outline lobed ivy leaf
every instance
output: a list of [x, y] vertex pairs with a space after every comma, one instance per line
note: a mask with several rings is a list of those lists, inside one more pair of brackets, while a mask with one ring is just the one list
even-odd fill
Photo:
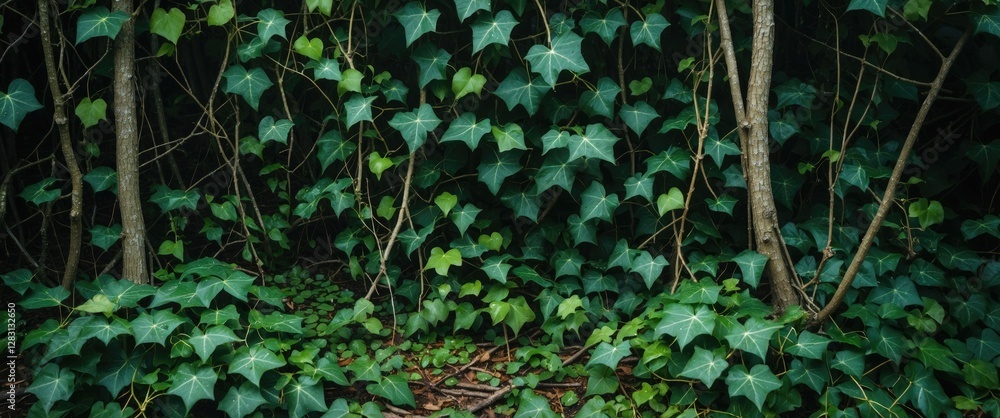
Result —
[[541, 77], [531, 78], [524, 69], [519, 67], [511, 71], [495, 90], [495, 94], [503, 100], [507, 104], [508, 110], [512, 110], [515, 106], [520, 105], [526, 110], [529, 115], [535, 115], [545, 94], [551, 90], [551, 86], [544, 82]]
[[279, 312], [271, 312], [265, 316], [258, 310], [252, 310], [249, 316], [249, 322], [252, 329], [263, 329], [272, 332], [285, 332], [290, 334], [297, 335], [302, 333], [302, 322], [304, 318], [298, 315], [286, 314]]
[[417, 39], [427, 32], [431, 32], [436, 30], [437, 21], [441, 13], [437, 9], [427, 10], [424, 5], [417, 1], [410, 1], [392, 15], [404, 26], [404, 33], [406, 40], [406, 45], [409, 46]]
[[622, 359], [631, 354], [631, 342], [627, 340], [615, 345], [605, 342], [601, 342], [595, 349], [586, 367], [590, 368], [593, 364], [601, 364], [613, 370], [617, 368], [618, 364]]
[[656, 119], [659, 115], [652, 106], [643, 101], [639, 101], [634, 106], [627, 104], [623, 105], [619, 112], [619, 115], [628, 127], [632, 129], [637, 135], [641, 135], [649, 125], [652, 120]]
[[581, 52], [583, 38], [572, 32], [566, 32], [552, 38], [550, 48], [540, 44], [533, 45], [524, 57], [531, 65], [532, 71], [540, 74], [545, 82], [554, 87], [561, 71], [569, 71], [577, 73], [585, 73], [590, 71], [589, 67]]
[[473, 224], [481, 210], [472, 203], [468, 203], [456, 209], [452, 212], [451, 217], [452, 221], [459, 230], [460, 235], [464, 235], [469, 226]]
[[615, 81], [607, 77], [602, 77], [597, 82], [594, 90], [587, 90], [582, 93], [579, 98], [579, 107], [586, 113], [591, 116], [602, 116], [610, 118], [614, 115], [614, 104], [621, 89]]
[[851, 0], [846, 11], [859, 10], [865, 10], [879, 17], [886, 17], [884, 15], [888, 0]]
[[456, 72], [452, 79], [452, 91], [455, 95], [455, 100], [460, 99], [468, 94], [473, 93], [479, 96], [487, 81], [484, 75], [478, 74], [473, 74], [471, 68], [467, 67], [463, 67]]
[[465, 20], [479, 10], [483, 10], [490, 11], [490, 0], [455, 0], [456, 9], [460, 22]]
[[625, 200], [638, 196], [642, 197], [648, 201], [652, 200], [654, 181], [653, 177], [645, 175], [646, 174], [640, 172], [627, 179], [624, 184], [626, 191], [624, 199]]
[[358, 123], [364, 121], [372, 121], [372, 104], [376, 97], [374, 96], [365, 97], [358, 94], [352, 94], [350, 98], [344, 103], [345, 113], [345, 122], [347, 129]]
[[42, 106], [35, 97], [35, 89], [27, 80], [20, 78], [16, 78], [9, 83], [7, 92], [0, 91], [0, 123], [17, 132], [19, 125], [27, 114], [31, 112], [42, 108]]
[[259, 387], [248, 381], [242, 383], [238, 388], [234, 385], [230, 385], [227, 394], [219, 401], [219, 409], [225, 412], [231, 417], [238, 418], [242, 418], [254, 412], [267, 402], [262, 396]]
[[593, 12], [588, 12], [580, 21], [580, 26], [584, 34], [595, 33], [609, 46], [616, 36], [618, 29], [626, 24], [624, 16], [620, 8], [611, 8], [602, 18], [597, 14]]
[[479, 17], [470, 25], [473, 33], [473, 54], [477, 53], [487, 46], [493, 44], [497, 44], [505, 46], [509, 43], [511, 31], [519, 23], [508, 10], [502, 10], [494, 16], [488, 14], [484, 14]]
[[743, 396], [753, 402], [757, 407], [759, 411], [763, 411], [763, 406], [767, 395], [781, 387], [781, 383], [771, 371], [767, 365], [761, 364], [755, 365], [748, 371], [745, 366], [739, 364], [732, 367], [726, 379], [728, 390], [730, 397]]
[[254, 68], [247, 70], [241, 65], [236, 65], [228, 68], [223, 74], [226, 80], [226, 84], [222, 91], [241, 96], [254, 110], [258, 109], [260, 99], [264, 91], [271, 87], [273, 83], [262, 69], [258, 68]]
[[669, 26], [669, 22], [659, 13], [653, 13], [648, 15], [642, 20], [634, 22], [630, 28], [630, 34], [632, 39], [633, 45], [645, 44], [661, 52], [660, 40], [662, 32]]
[[414, 396], [405, 376], [401, 374], [395, 374], [386, 377], [376, 384], [374, 383], [367, 385], [367, 391], [371, 394], [382, 397], [397, 405], [402, 406], [407, 405], [414, 408], [416, 407]]
[[991, 141], [989, 144], [972, 141], [965, 155], [969, 158], [976, 162], [976, 165], [982, 175], [981, 179], [986, 179], [995, 173], [997, 165], [1000, 164], [1000, 139]]
[[426, 142], [427, 134], [432, 131], [441, 123], [441, 119], [436, 116], [431, 105], [425, 103], [415, 110], [410, 112], [402, 112], [398, 113], [389, 121], [389, 125], [398, 131], [406, 142], [411, 153], [417, 152], [422, 145]]
[[584, 157], [590, 159], [597, 159], [606, 161], [612, 164], [616, 164], [614, 154], [614, 145], [621, 139], [612, 133], [602, 124], [589, 124], [583, 134], [570, 136], [568, 147], [570, 151], [570, 159], [573, 160]]
[[992, 7], [989, 14], [983, 13], [973, 13], [973, 20], [975, 23], [975, 31], [977, 34], [982, 33], [987, 33], [1000, 38], [1000, 8]]
[[183, 362], [170, 374], [171, 380], [171, 384], [166, 393], [179, 396], [182, 400], [189, 413], [194, 404], [203, 399], [211, 400], [215, 400], [214, 390], [218, 377], [212, 366], [207, 364], [196, 368], [195, 364], [187, 362]]
[[229, 327], [222, 325], [217, 325], [209, 328], [202, 332], [200, 328], [195, 328], [187, 341], [193, 348], [196, 354], [201, 358], [203, 362], [208, 362], [211, 355], [219, 345], [220, 345], [240, 340]]
[[155, 343], [164, 346], [168, 336], [180, 325], [189, 321], [179, 316], [168, 310], [160, 309], [151, 314], [145, 312], [140, 314], [131, 322], [132, 334], [135, 336], [136, 344], [149, 343]]
[[94, 168], [84, 176], [84, 181], [91, 185], [95, 193], [107, 190], [112, 190], [113, 193], [117, 193], [117, 180], [118, 182], [117, 172], [112, 168], [105, 166], [100, 166]]
[[318, 139], [316, 144], [318, 149], [317, 156], [324, 171], [335, 161], [346, 161], [346, 158], [354, 153], [356, 146], [353, 142], [345, 140], [339, 130], [330, 130], [325, 133]]
[[774, 334], [782, 327], [778, 324], [760, 319], [756, 317], [750, 317], [745, 324], [737, 323], [729, 329], [725, 337], [732, 348], [757, 355], [762, 360], [766, 360], [766, 356], [770, 340]]
[[701, 380], [707, 387], [711, 388], [712, 384], [720, 377], [729, 364], [723, 354], [707, 350], [701, 347], [696, 346], [695, 351], [679, 375], [685, 377]]
[[700, 335], [712, 334], [716, 323], [717, 313], [705, 305], [697, 305], [697, 307], [690, 305], [675, 303], [667, 307], [663, 312], [663, 317], [656, 326], [654, 332], [654, 337], [658, 337], [664, 334], [668, 334], [677, 338], [678, 345], [682, 349], [696, 337]]
[[459, 250], [453, 248], [446, 252], [439, 247], [434, 247], [431, 252], [424, 269], [425, 270], [433, 268], [438, 275], [447, 276], [451, 266], [462, 266], [462, 256]]
[[652, 175], [662, 171], [666, 171], [674, 175], [677, 179], [684, 180], [690, 171], [690, 161], [691, 157], [688, 151], [678, 147], [671, 146], [667, 150], [646, 159], [647, 175]]
[[68, 368], [60, 368], [56, 363], [47, 363], [38, 373], [34, 375], [32, 383], [26, 390], [36, 396], [45, 414], [48, 414], [55, 403], [59, 401], [68, 401], [74, 392], [76, 374]]
[[284, 17], [284, 13], [282, 11], [269, 8], [261, 11], [257, 13], [258, 22], [256, 28], [260, 41], [266, 44], [272, 36], [276, 35], [286, 40], [285, 27], [291, 22]]
[[588, 371], [589, 377], [587, 383], [587, 389], [585, 396], [589, 397], [595, 395], [599, 395], [613, 393], [619, 388], [619, 380], [614, 370], [601, 365], [597, 365]]
[[599, 182], [593, 181], [589, 187], [581, 193], [581, 220], [586, 221], [593, 219], [598, 219], [611, 222], [611, 217], [619, 204], [619, 200], [617, 194], [607, 194], [603, 185]]
[[504, 180], [518, 172], [522, 169], [520, 162], [521, 152], [516, 151], [502, 152], [489, 146], [484, 152], [478, 167], [479, 181], [487, 185], [491, 193], [497, 195]]
[[287, 144], [287, 139], [293, 125], [292, 121], [285, 119], [276, 120], [271, 116], [266, 116], [259, 121], [258, 131], [258, 135], [261, 143], [264, 144], [270, 141], [278, 142], [283, 144]]
[[484, 261], [481, 270], [487, 274], [490, 279], [505, 284], [512, 265], [507, 263], [507, 262], [512, 256], [504, 254], [505, 255], [493, 256], [485, 260]]
[[267, 371], [275, 369], [284, 366], [286, 363], [285, 359], [262, 345], [254, 345], [249, 347], [245, 346], [239, 348], [229, 363], [228, 370], [228, 374], [239, 374], [245, 377], [256, 386], [260, 387], [260, 378]]
[[639, 274], [642, 278], [648, 289], [651, 289], [653, 285], [660, 276], [664, 268], [669, 265], [668, 260], [662, 255], [658, 255], [654, 258], [648, 251], [643, 250], [639, 250], [639, 255], [634, 258], [631, 263], [631, 271]]
[[513, 418], [558, 418], [560, 415], [552, 411], [548, 401], [545, 397], [536, 394], [530, 389], [522, 390], [518, 402], [518, 407]]
[[[868, 329], [867, 336], [872, 348], [875, 352], [896, 363], [901, 364], [902, 356], [908, 342], [903, 333], [890, 326], [885, 325], [881, 326], [873, 326]], [[822, 348], [826, 349], [825, 344]]]
[[752, 250], [745, 250], [731, 260], [736, 262], [742, 272], [743, 280], [753, 288], [757, 288], [763, 273], [765, 266], [768, 261], [768, 257], [762, 254], [757, 253]]
[[297, 380], [293, 380], [285, 387], [284, 391], [285, 399], [289, 405], [289, 412], [291, 416], [303, 417], [312, 412], [326, 411], [328, 407], [325, 400], [323, 385], [318, 380], [308, 376], [300, 376]]
[[64, 300], [70, 296], [70, 292], [62, 287], [54, 287], [50, 288], [36, 288], [30, 292], [23, 298], [19, 302], [19, 306], [26, 309], [36, 309], [54, 307], [60, 306]]
[[460, 141], [465, 143], [471, 151], [478, 148], [481, 139], [486, 133], [491, 132], [490, 118], [487, 118], [477, 121], [476, 116], [473, 112], [467, 112], [452, 121], [440, 140], [441, 143], [453, 141]]
[[184, 13], [180, 9], [172, 8], [168, 12], [162, 8], [156, 8], [150, 18], [149, 27], [150, 33], [159, 35], [176, 45], [182, 32], [186, 17]]
[[516, 123], [510, 123], [502, 126], [492, 126], [491, 131], [497, 143], [500, 152], [510, 151], [515, 149], [522, 150], [528, 150], [524, 140], [524, 133], [521, 127]]

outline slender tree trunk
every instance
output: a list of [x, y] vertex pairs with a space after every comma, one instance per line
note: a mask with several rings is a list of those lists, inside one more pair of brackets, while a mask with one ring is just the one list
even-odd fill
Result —
[[[145, 227], [143, 218], [139, 180], [138, 160], [139, 134], [136, 110], [136, 89], [134, 48], [135, 42], [134, 21], [130, 18], [123, 25], [115, 40], [114, 65], [114, 110], [116, 134], [116, 151], [120, 209], [122, 218], [123, 268], [122, 276], [137, 283], [148, 283], [147, 274], [145, 244]], [[113, 10], [121, 11], [131, 16], [133, 12], [132, 0], [113, 0]]]
[[738, 122], [743, 152], [743, 161], [748, 190], [750, 211], [756, 250], [769, 258], [765, 270], [771, 289], [773, 304], [779, 312], [799, 303], [798, 293], [795, 288], [795, 279], [781, 234], [771, 184], [769, 154], [768, 103], [773, 62], [774, 26], [774, 16], [773, 0], [754, 0], [753, 5], [753, 39], [750, 74], [744, 112], [741, 89], [724, 0], [717, 0], [723, 44], [737, 118], [743, 118]]
[[47, 0], [38, 0], [40, 31], [48, 83], [54, 104], [54, 121], [58, 128], [60, 145], [71, 180], [70, 236], [68, 242], [69, 248], [62, 282], [62, 286], [67, 289], [71, 288], [76, 276], [81, 253], [82, 233], [83, 176], [77, 162], [69, 129], [65, 108], [65, 99], [58, 78], [59, 73], [55, 61], [55, 54], [50, 41], [51, 37], [49, 5]]

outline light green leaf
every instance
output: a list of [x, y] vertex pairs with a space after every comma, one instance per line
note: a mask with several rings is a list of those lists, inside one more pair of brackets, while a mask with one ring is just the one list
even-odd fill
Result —
[[309, 12], [313, 12], [318, 8], [321, 14], [325, 16], [330, 16], [332, 12], [333, 0], [306, 0], [305, 2], [307, 6]]
[[416, 407], [414, 396], [408, 385], [406, 377], [400, 373], [383, 378], [378, 384], [372, 383], [367, 386], [367, 391], [372, 394], [386, 399], [396, 405], [405, 406]]
[[524, 140], [524, 133], [519, 124], [514, 123], [510, 123], [502, 126], [493, 126], [491, 129], [493, 135], [498, 145], [499, 151], [503, 152], [515, 149], [523, 150], [527, 150]]
[[313, 60], [319, 60], [322, 56], [324, 47], [322, 39], [314, 38], [310, 39], [306, 36], [302, 35], [294, 41], [293, 48], [295, 52], [310, 58]]
[[438, 195], [434, 200], [435, 203], [445, 216], [449, 216], [448, 215], [451, 209], [455, 207], [459, 199], [454, 195], [446, 191]]
[[710, 334], [714, 330], [717, 316], [716, 312], [704, 305], [698, 305], [696, 310], [694, 306], [683, 304], [672, 304], [664, 310], [664, 316], [655, 328], [654, 336], [658, 337], [664, 333], [676, 337], [681, 350], [696, 337], [700, 335]]
[[539, 77], [534, 78], [529, 80], [529, 76], [525, 70], [519, 67], [512, 70], [496, 89], [494, 93], [503, 100], [507, 104], [508, 110], [512, 110], [515, 106], [520, 104], [527, 111], [529, 115], [535, 115], [545, 94], [552, 88]]
[[467, 112], [452, 121], [440, 140], [441, 143], [452, 141], [460, 141], [466, 143], [470, 150], [474, 150], [478, 148], [481, 139], [486, 133], [491, 132], [490, 119], [488, 118], [476, 121], [476, 115], [472, 112]]
[[559, 73], [563, 71], [569, 71], [579, 73], [587, 73], [590, 69], [582, 55], [581, 48], [583, 38], [572, 32], [566, 32], [552, 38], [550, 49], [539, 43], [531, 47], [524, 58], [531, 63], [532, 71], [539, 73], [550, 86], [555, 86]]
[[169, 12], [161, 8], [157, 8], [150, 18], [150, 24], [149, 28], [151, 33], [159, 35], [163, 37], [167, 40], [176, 45], [182, 32], [186, 17], [184, 13], [179, 9], [175, 8], [171, 8]]
[[417, 152], [422, 145], [426, 142], [427, 134], [432, 131], [441, 123], [441, 119], [436, 116], [431, 105], [425, 103], [419, 108], [410, 112], [402, 112], [398, 113], [389, 121], [389, 125], [398, 130], [408, 146], [411, 154]]
[[361, 93], [361, 83], [364, 77], [363, 73], [353, 68], [348, 68], [341, 73], [341, 78], [337, 85], [338, 92], [338, 96], [342, 96], [345, 92], [352, 92]]
[[0, 91], [0, 123], [1, 123], [16, 132], [21, 122], [28, 113], [42, 108], [42, 106], [35, 97], [35, 89], [26, 79], [17, 78], [11, 81], [6, 92]]
[[473, 93], [479, 96], [487, 81], [484, 75], [478, 74], [472, 74], [472, 70], [468, 67], [463, 67], [457, 71], [452, 80], [452, 91], [455, 95], [455, 101], [468, 94]]
[[519, 334], [524, 325], [536, 319], [534, 311], [523, 296], [519, 296], [509, 300], [510, 312], [504, 317], [504, 323], [511, 328], [515, 336]]
[[226, 79], [226, 84], [223, 91], [229, 93], [236, 94], [244, 98], [253, 109], [257, 110], [263, 92], [270, 88], [273, 84], [264, 71], [259, 68], [253, 68], [249, 71], [239, 64], [228, 68], [223, 74]]
[[584, 34], [595, 33], [609, 46], [616, 36], [618, 29], [626, 24], [624, 16], [622, 12], [619, 8], [611, 8], [602, 19], [595, 12], [587, 13], [580, 21], [580, 26]]
[[497, 44], [505, 46], [509, 43], [511, 30], [519, 23], [508, 10], [502, 10], [494, 16], [488, 14], [484, 14], [475, 19], [471, 26], [473, 33], [473, 54], [480, 51], [487, 46], [491, 44]]
[[283, 366], [287, 363], [284, 359], [262, 345], [254, 345], [251, 347], [244, 346], [239, 348], [233, 358], [229, 363], [228, 370], [229, 374], [238, 374], [242, 375], [255, 385], [259, 386], [261, 376], [267, 371], [275, 369]]
[[258, 12], [257, 16], [258, 20], [257, 27], [258, 38], [265, 44], [272, 36], [276, 35], [286, 40], [285, 28], [290, 21], [285, 18], [282, 11], [273, 9], [266, 9]]
[[109, 317], [117, 305], [109, 299], [107, 295], [99, 293], [100, 294], [94, 295], [91, 299], [76, 307], [77, 310], [90, 313], [102, 313]]
[[215, 400], [214, 391], [218, 376], [211, 365], [204, 365], [196, 368], [195, 364], [184, 362], [179, 365], [177, 369], [170, 374], [171, 380], [171, 384], [167, 392], [180, 397], [184, 403], [188, 412], [200, 400], [206, 399], [211, 400]]
[[406, 41], [406, 45], [409, 46], [417, 39], [424, 34], [436, 30], [437, 21], [440, 16], [440, 12], [436, 9], [426, 10], [424, 5], [416, 1], [411, 1], [392, 15], [403, 25]]
[[93, 101], [88, 97], [86, 97], [77, 104], [75, 111], [76, 116], [79, 117], [85, 128], [89, 128], [96, 125], [102, 120], [107, 120], [106, 114], [107, 104], [105, 100], [101, 98]]
[[711, 388], [712, 384], [720, 377], [722, 373], [729, 365], [724, 355], [713, 352], [696, 346], [694, 354], [690, 358], [681, 372], [680, 376], [701, 380], [707, 387]]
[[769, 393], [773, 392], [781, 387], [781, 383], [768, 367], [767, 365], [759, 364], [752, 367], [749, 372], [743, 365], [738, 364], [732, 367], [726, 379], [729, 395], [732, 397], [739, 396], [743, 396], [749, 399], [757, 406], [758, 410], [762, 411], [765, 399]]
[[940, 202], [936, 201], [929, 201], [926, 199], [923, 198], [911, 203], [908, 208], [908, 212], [909, 216], [918, 218], [921, 228], [925, 229], [933, 225], [944, 222], [944, 211]]
[[673, 187], [665, 194], [661, 194], [657, 200], [657, 207], [659, 215], [662, 216], [671, 211], [684, 208], [684, 197], [681, 191], [677, 187]]
[[218, 4], [212, 5], [209, 11], [207, 22], [208, 22], [209, 26], [222, 26], [228, 23], [235, 15], [235, 10], [231, 0], [220, 0]]
[[660, 40], [662, 32], [669, 26], [669, 22], [660, 14], [654, 13], [646, 16], [644, 20], [637, 21], [632, 24], [630, 28], [630, 32], [633, 44], [637, 46], [641, 44], [645, 44], [661, 52]]
[[438, 275], [447, 276], [451, 266], [462, 266], [462, 257], [460, 251], [456, 249], [451, 249], [446, 252], [439, 247], [435, 247], [431, 250], [431, 254], [428, 259], [424, 270], [433, 268]]

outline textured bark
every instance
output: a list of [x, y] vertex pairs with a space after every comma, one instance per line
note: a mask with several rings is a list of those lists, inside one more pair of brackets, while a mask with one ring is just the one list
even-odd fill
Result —
[[751, 65], [745, 108], [743, 103], [732, 39], [724, 0], [717, 0], [723, 44], [733, 98], [735, 112], [738, 118], [742, 149], [742, 159], [748, 188], [750, 212], [756, 251], [768, 257], [765, 272], [771, 287], [772, 303], [781, 312], [791, 306], [799, 304], [798, 294], [795, 287], [795, 280], [780, 231], [771, 184], [769, 155], [768, 104], [773, 63], [774, 26], [773, 13], [773, 0], [756, 0], [753, 5], [753, 16], [754, 20]]
[[76, 159], [65, 110], [65, 97], [58, 79], [59, 72], [56, 66], [55, 55], [51, 42], [50, 16], [48, 0], [38, 0], [40, 34], [48, 82], [54, 105], [54, 112], [53, 119], [58, 129], [60, 146], [71, 181], [70, 235], [68, 241], [69, 247], [62, 282], [63, 288], [70, 289], [76, 277], [81, 253], [82, 233], [83, 176]]
[[[137, 115], [134, 45], [135, 44], [134, 21], [130, 19], [124, 23], [115, 40], [114, 65], [114, 111], [116, 135], [116, 157], [119, 192], [119, 203], [122, 219], [123, 277], [138, 283], [148, 283], [147, 275], [145, 241], [145, 227], [142, 211], [138, 164], [139, 135]], [[133, 12], [132, 0], [114, 0], [112, 9], [124, 12], [131, 16]]]

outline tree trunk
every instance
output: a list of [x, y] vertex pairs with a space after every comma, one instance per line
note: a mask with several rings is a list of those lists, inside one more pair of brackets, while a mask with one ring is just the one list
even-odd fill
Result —
[[[145, 228], [143, 216], [139, 180], [138, 159], [139, 135], [136, 111], [136, 89], [134, 48], [135, 42], [134, 21], [130, 19], [122, 25], [115, 41], [114, 64], [114, 111], [116, 135], [116, 156], [119, 192], [119, 202], [122, 219], [122, 252], [123, 266], [122, 277], [138, 283], [148, 283], [147, 274], [145, 244]], [[113, 10], [121, 11], [131, 16], [133, 12], [132, 0], [113, 0]]]
[[741, 139], [744, 168], [748, 188], [750, 212], [756, 251], [768, 257], [765, 272], [771, 287], [772, 303], [779, 312], [800, 303], [795, 287], [795, 279], [780, 231], [770, 178], [768, 114], [768, 103], [773, 62], [774, 27], [773, 12], [773, 0], [758, 0], [753, 3], [753, 15], [754, 19], [751, 64], [745, 108], [745, 115], [734, 50], [724, 0], [716, 0], [719, 11], [720, 25], [736, 115], [739, 120], [739, 132]]
[[[65, 110], [65, 99], [58, 78], [59, 71], [56, 66], [54, 53], [51, 42], [50, 16], [48, 6], [48, 0], [39, 0], [38, 4], [41, 39], [48, 83], [54, 104], [54, 112], [53, 119], [58, 128], [60, 145], [71, 180], [70, 235], [68, 241], [69, 248], [62, 282], [62, 286], [69, 291], [76, 277], [81, 253], [82, 233], [82, 218], [83, 176], [76, 159]], [[63, 37], [58, 36], [60, 44]]]

